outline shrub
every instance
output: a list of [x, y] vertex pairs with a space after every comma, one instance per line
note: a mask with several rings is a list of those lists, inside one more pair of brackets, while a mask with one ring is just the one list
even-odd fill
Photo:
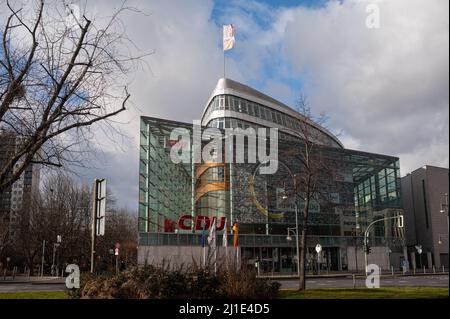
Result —
[[189, 298], [194, 299], [222, 298], [233, 299], [274, 298], [277, 294], [280, 287], [279, 283], [257, 278], [254, 271], [243, 269], [239, 270], [235, 269], [224, 270], [219, 269], [216, 275], [209, 268], [189, 267], [172, 267], [163, 264], [159, 267], [151, 266], [137, 267], [118, 274], [104, 274], [100, 275], [82, 274], [79, 289], [69, 292], [69, 298], [87, 298], [92, 299], [96, 298], [133, 299], [168, 299], [172, 298], [181, 299]]

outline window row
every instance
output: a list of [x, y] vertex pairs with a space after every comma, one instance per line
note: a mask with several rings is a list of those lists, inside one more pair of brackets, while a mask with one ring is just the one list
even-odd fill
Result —
[[[243, 129], [252, 128], [257, 132], [258, 128], [264, 127], [259, 125], [242, 120], [233, 118], [215, 118], [208, 122], [206, 126], [211, 127], [222, 129], [229, 128], [239, 128]], [[280, 131], [278, 131], [279, 138], [282, 140], [287, 140], [294, 141], [298, 140], [298, 137], [293, 136]]]
[[[251, 101], [238, 97], [230, 95], [219, 95], [214, 97], [209, 106], [205, 115], [207, 119], [214, 110], [227, 110], [247, 114], [254, 117], [275, 123], [294, 130], [299, 131], [304, 123], [298, 119], [273, 109]], [[317, 129], [311, 126], [307, 127], [315, 137], [323, 136], [323, 133]], [[213, 126], [216, 127], [223, 128], [218, 126]]]

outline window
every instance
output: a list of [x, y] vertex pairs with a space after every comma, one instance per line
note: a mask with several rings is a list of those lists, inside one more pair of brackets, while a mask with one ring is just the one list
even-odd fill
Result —
[[216, 168], [218, 169], [217, 173], [218, 177], [217, 175], [219, 181], [223, 181], [225, 177], [224, 168], [225, 167], [221, 166]]
[[225, 99], [225, 110], [230, 110], [230, 106], [232, 102], [232, 97], [230, 96], [226, 96]]
[[271, 113], [269, 109], [267, 108], [265, 109], [266, 119], [268, 121], [272, 121]]
[[247, 113], [247, 101], [243, 100], [241, 100], [241, 103], [242, 113]]
[[248, 114], [252, 116], [254, 116], [253, 107], [253, 103], [249, 102], [247, 103], [248, 109]]
[[282, 123], [281, 117], [280, 113], [276, 113], [277, 123], [281, 125]]
[[254, 113], [255, 117], [259, 117], [258, 118], [260, 117], [259, 106], [258, 104], [254, 104]]
[[266, 115], [265, 108], [264, 106], [260, 106], [260, 118], [263, 118], [261, 119], [266, 120]]
[[224, 95], [220, 95], [219, 98], [219, 110], [223, 110], [225, 107], [225, 97]]
[[286, 121], [286, 117], [283, 113], [283, 115], [281, 115], [282, 124], [283, 126], [287, 126]]
[[239, 112], [239, 99], [237, 97], [233, 97], [233, 111], [238, 112]]

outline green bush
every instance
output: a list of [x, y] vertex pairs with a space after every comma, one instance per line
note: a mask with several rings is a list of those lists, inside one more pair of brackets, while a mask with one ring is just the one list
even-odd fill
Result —
[[219, 269], [216, 275], [209, 268], [189, 267], [171, 267], [163, 264], [159, 267], [151, 266], [137, 267], [118, 274], [104, 274], [100, 275], [82, 274], [80, 288], [69, 293], [69, 298], [82, 298], [93, 299], [97, 298], [116, 299], [184, 299], [188, 298], [195, 299], [217, 299], [221, 298], [232, 299], [275, 298], [280, 287], [279, 283], [257, 278], [254, 271], [242, 269], [238, 270], [234, 269], [226, 270]]

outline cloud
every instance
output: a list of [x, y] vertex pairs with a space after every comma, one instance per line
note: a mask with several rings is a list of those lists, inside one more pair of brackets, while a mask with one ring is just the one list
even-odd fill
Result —
[[[227, 76], [242, 82], [293, 106], [300, 90], [307, 95], [313, 110], [318, 114], [325, 110], [330, 119], [329, 128], [334, 132], [343, 132], [340, 138], [348, 148], [400, 156], [402, 175], [426, 164], [448, 167], [449, 77], [449, 31], [448, 0], [346, 1], [330, 1], [318, 7], [279, 7], [254, 1], [225, 1], [168, 1], [129, 1], [128, 5], [142, 9], [146, 14], [127, 14], [122, 18], [128, 34], [142, 51], [154, 53], [145, 59], [148, 65], [135, 73], [128, 79], [134, 105], [116, 119], [123, 123], [114, 126], [125, 134], [125, 138], [97, 131], [96, 146], [99, 150], [97, 169], [82, 171], [87, 180], [100, 175], [110, 180], [109, 184], [120, 205], [136, 208], [138, 199], [139, 116], [145, 115], [189, 122], [200, 117], [206, 102], [223, 71], [223, 53], [221, 49], [221, 24], [234, 23], [237, 30], [236, 48], [227, 53]], [[98, 15], [109, 15], [122, 1], [90, 1], [88, 9]], [[365, 23], [367, 16], [366, 5], [374, 2], [380, 7], [380, 29], [368, 29]]]
[[[228, 74], [234, 79], [248, 84], [293, 106], [301, 89], [307, 96], [315, 113], [326, 111], [330, 119], [329, 128], [335, 132], [343, 132], [341, 138], [347, 147], [377, 153], [400, 156], [402, 175], [425, 164], [448, 166], [448, 84], [448, 2], [415, 0], [376, 1], [380, 9], [380, 29], [366, 28], [366, 7], [371, 1], [345, 1], [331, 1], [320, 7], [301, 7], [279, 8], [256, 2], [233, 1], [224, 6], [214, 7], [214, 2], [158, 1], [148, 3], [136, 2], [137, 6], [150, 13], [147, 17], [132, 17], [124, 21], [129, 31], [146, 50], [155, 50], [148, 62], [152, 72], [138, 72], [131, 87], [138, 110], [125, 129], [134, 140], [128, 145], [126, 155], [114, 152], [116, 167], [130, 167], [130, 177], [121, 175], [121, 179], [136, 191], [134, 197], [128, 192], [116, 196], [128, 203], [137, 202], [137, 186], [132, 167], [138, 168], [138, 114], [187, 121], [199, 117], [206, 101], [222, 72], [221, 23], [235, 23], [238, 32], [236, 47], [227, 58]], [[114, 169], [111, 176], [116, 176]]]
[[342, 129], [353, 145], [366, 151], [400, 156], [403, 174], [425, 164], [448, 166], [448, 127], [449, 79], [448, 74], [449, 62], [448, 1], [398, 1], [375, 1], [380, 9], [380, 29], [370, 29], [365, 26], [367, 1], [330, 2], [323, 8], [314, 9], [304, 8], [287, 9], [278, 20], [289, 20], [280, 38], [284, 46], [284, 52], [300, 74], [307, 71], [308, 77], [304, 89], [310, 100], [312, 108], [317, 111], [326, 111], [331, 120], [331, 125], [335, 132]]
[[[213, 1], [192, 2], [182, 1], [128, 1], [126, 5], [137, 8], [144, 14], [128, 13], [121, 17], [129, 37], [140, 50], [129, 47], [132, 53], [153, 52], [145, 60], [146, 64], [129, 78], [129, 91], [132, 95], [133, 106], [115, 118], [120, 124], [113, 125], [124, 135], [115, 134], [111, 136], [109, 131], [96, 130], [97, 161], [89, 164], [96, 167], [81, 171], [84, 180], [99, 177], [106, 177], [109, 181], [108, 185], [121, 206], [137, 209], [138, 199], [139, 135], [139, 119], [142, 115], [189, 122], [200, 117], [207, 100], [223, 71], [223, 57], [221, 49], [221, 28], [210, 19], [213, 6]], [[112, 12], [123, 1], [97, 1], [89, 3], [88, 11], [97, 16], [102, 17]], [[242, 78], [234, 61], [230, 60], [227, 68], [233, 78]]]

